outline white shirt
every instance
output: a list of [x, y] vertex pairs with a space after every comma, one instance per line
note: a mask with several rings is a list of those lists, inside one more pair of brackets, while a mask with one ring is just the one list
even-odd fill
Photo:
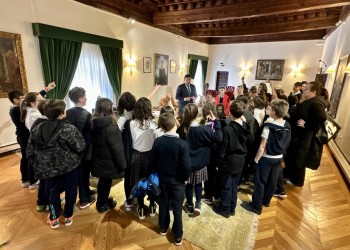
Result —
[[[279, 126], [284, 127], [286, 121], [284, 120], [282, 120], [276, 121], [271, 118], [268, 118], [266, 122], [269, 122], [275, 124]], [[270, 132], [269, 127], [265, 126], [263, 129], [263, 131], [261, 137], [267, 139], [268, 139], [269, 133]], [[266, 149], [265, 147], [265, 151], [262, 157], [271, 158], [283, 158], [283, 154], [279, 155], [273, 155], [273, 156], [266, 154]]]
[[123, 132], [121, 131], [125, 128], [124, 127], [126, 121], [131, 119], [132, 117], [133, 111], [128, 111], [130, 112], [126, 112], [123, 116], [120, 116], [117, 122], [117, 124], [121, 132]]
[[26, 107], [27, 113], [25, 119], [25, 126], [29, 129], [27, 130], [31, 130], [31, 128], [33, 124], [36, 120], [42, 116], [39, 110], [27, 107], [27, 109]]
[[156, 123], [152, 120], [144, 121], [144, 125], [141, 129], [138, 121], [134, 120], [133, 119], [130, 123], [130, 127], [133, 145], [133, 149], [134, 149], [140, 152], [146, 152], [151, 150], [155, 139], [155, 131], [157, 127]]
[[258, 123], [259, 125], [259, 127], [261, 127], [265, 116], [265, 107], [264, 109], [260, 109], [254, 108], [254, 117]]

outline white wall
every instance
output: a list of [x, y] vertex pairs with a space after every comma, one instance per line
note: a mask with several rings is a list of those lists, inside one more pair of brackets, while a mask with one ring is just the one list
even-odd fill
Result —
[[[248, 87], [263, 81], [259, 80], [255, 80], [255, 76], [257, 60], [262, 59], [284, 59], [285, 62], [282, 81], [276, 81], [270, 80], [276, 85], [281, 85], [284, 90], [288, 93], [291, 92], [293, 84], [298, 81], [306, 80], [310, 81], [315, 79], [315, 75], [319, 66], [318, 60], [321, 58], [323, 46], [316, 46], [316, 40], [309, 41], [276, 42], [260, 43], [239, 44], [225, 45], [209, 45], [209, 59], [208, 72], [206, 80], [210, 85], [211, 90], [215, 88], [216, 76], [216, 71], [228, 71], [229, 73], [228, 85], [236, 86], [241, 84], [241, 78], [243, 74], [242, 70], [242, 66], [245, 65], [249, 66], [249, 72], [246, 74], [245, 81]], [[298, 65], [302, 67], [301, 73], [294, 78], [294, 74], [291, 74], [292, 66], [294, 65]], [[220, 66], [220, 62], [224, 64], [224, 66]]]
[[[349, 110], [350, 102], [350, 74], [346, 74], [345, 78], [338, 108], [335, 120], [337, 121], [342, 128], [335, 141], [341, 150], [346, 156], [348, 161], [350, 161], [350, 114]], [[344, 23], [338, 27], [336, 31], [331, 34], [331, 36], [326, 39], [325, 47], [323, 53], [322, 58], [328, 66], [334, 63], [337, 64], [340, 58], [350, 54], [350, 18], [348, 18], [346, 23]], [[328, 76], [327, 85], [326, 85], [331, 97], [331, 93], [334, 83], [335, 73]]]
[[[144, 74], [142, 67], [142, 57], [151, 57], [154, 68], [154, 53], [169, 55], [169, 60], [176, 60], [177, 66], [177, 73], [169, 74], [169, 86], [175, 91], [178, 84], [182, 82], [183, 78], [183, 73], [179, 72], [180, 62], [186, 62], [187, 53], [207, 56], [208, 50], [208, 45], [182, 38], [178, 38], [173, 34], [138, 23], [132, 24], [128, 23], [125, 18], [119, 17], [70, 0], [10, 0], [0, 0], [0, 30], [2, 31], [21, 34], [24, 58], [30, 92], [40, 90], [43, 85], [43, 77], [41, 69], [41, 63], [37, 38], [33, 36], [31, 25], [33, 22], [37, 22], [84, 32], [124, 40], [123, 59], [129, 58], [130, 54], [135, 57], [137, 66], [134, 76], [130, 76], [129, 72], [124, 69], [122, 91], [130, 91], [137, 97], [146, 96], [153, 90], [154, 70], [152, 67], [152, 74]], [[15, 128], [8, 115], [10, 102], [4, 98], [0, 100], [0, 146], [4, 146], [15, 142]], [[166, 88], [162, 88], [152, 100], [155, 105], [165, 93]]]

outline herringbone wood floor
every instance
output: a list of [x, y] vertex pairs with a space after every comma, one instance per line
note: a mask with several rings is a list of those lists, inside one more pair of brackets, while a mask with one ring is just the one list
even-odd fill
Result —
[[[84, 210], [76, 209], [76, 218], [71, 228], [62, 226], [57, 230], [51, 230], [44, 222], [46, 217], [46, 213], [37, 213], [35, 208], [36, 192], [20, 188], [19, 155], [14, 154], [0, 157], [0, 248], [11, 249], [162, 249], [199, 249], [187, 241], [180, 247], [175, 247], [171, 236], [164, 237], [159, 235], [158, 228], [145, 222], [136, 221], [134, 216], [118, 208], [102, 215], [95, 211], [94, 206]], [[322, 165], [317, 171], [308, 171], [306, 183], [303, 189], [287, 185], [286, 190], [289, 196], [284, 200], [273, 199], [269, 208], [265, 208], [259, 220], [259, 227], [255, 245], [255, 249], [350, 249], [350, 203], [349, 192], [334, 163], [327, 150], [324, 151]]]

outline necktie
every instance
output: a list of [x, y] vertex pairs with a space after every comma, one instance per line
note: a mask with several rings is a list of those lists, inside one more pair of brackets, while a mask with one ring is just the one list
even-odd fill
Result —
[[191, 94], [191, 90], [189, 85], [188, 84], [187, 88], [189, 95]]

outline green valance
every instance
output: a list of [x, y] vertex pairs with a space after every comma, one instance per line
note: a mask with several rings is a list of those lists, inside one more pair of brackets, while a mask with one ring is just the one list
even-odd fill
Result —
[[197, 55], [192, 54], [188, 54], [188, 59], [192, 60], [196, 60], [207, 61], [209, 60], [209, 57]]
[[46, 37], [65, 40], [79, 42], [94, 44], [107, 47], [118, 48], [123, 49], [123, 40], [114, 39], [97, 35], [76, 31], [49, 25], [40, 23], [32, 23], [33, 33], [35, 36]]

